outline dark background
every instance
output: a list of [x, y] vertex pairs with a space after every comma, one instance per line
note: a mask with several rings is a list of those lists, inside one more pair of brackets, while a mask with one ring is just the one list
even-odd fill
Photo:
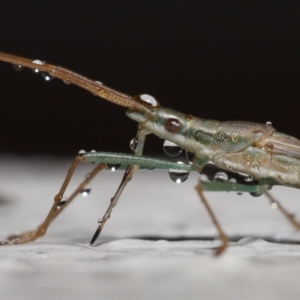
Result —
[[[0, 7], [0, 51], [11, 53], [34, 59], [39, 59], [66, 67], [130, 95], [147, 93], [155, 96], [163, 106], [204, 118], [223, 120], [241, 120], [265, 123], [271, 120], [275, 129], [300, 137], [299, 115], [300, 91], [300, 13], [298, 1], [165, 1], [159, 0], [99, 1], [48, 1], [8, 1]], [[125, 116], [123, 107], [119, 107], [74, 86], [67, 86], [57, 79], [47, 82], [30, 70], [16, 72], [7, 63], [0, 63], [0, 126], [1, 130], [0, 149], [1, 153], [27, 154], [75, 155], [81, 149], [89, 150], [129, 152], [128, 141], [135, 135], [137, 128], [136, 123]], [[146, 153], [159, 154], [162, 148], [162, 141], [154, 137], [146, 140]]]

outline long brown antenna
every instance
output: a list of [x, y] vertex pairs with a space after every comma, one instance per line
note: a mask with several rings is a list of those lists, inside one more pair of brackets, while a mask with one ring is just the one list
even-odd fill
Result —
[[13, 55], [0, 52], [0, 60], [11, 63], [18, 66], [21, 66], [48, 73], [52, 76], [63, 80], [68, 83], [72, 83], [80, 87], [89, 91], [98, 96], [116, 104], [126, 107], [140, 110], [150, 114], [150, 112], [146, 105], [144, 105], [142, 101], [139, 101], [128, 95], [121, 93], [106, 86], [100, 83], [101, 82], [94, 81], [74, 72], [67, 69], [42, 62], [38, 60], [31, 61], [31, 60], [21, 57]]

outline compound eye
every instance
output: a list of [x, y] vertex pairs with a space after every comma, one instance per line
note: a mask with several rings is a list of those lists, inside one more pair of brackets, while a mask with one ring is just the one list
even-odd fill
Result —
[[170, 118], [168, 119], [167, 119], [164, 125], [166, 130], [170, 132], [174, 133], [179, 131], [181, 127], [181, 125], [178, 119], [174, 118]]

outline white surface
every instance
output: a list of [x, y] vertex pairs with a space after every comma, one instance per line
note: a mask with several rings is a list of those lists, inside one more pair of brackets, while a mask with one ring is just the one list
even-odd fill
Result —
[[[237, 243], [233, 242], [221, 258], [213, 257], [213, 248], [218, 245], [218, 241], [204, 241], [201, 237], [216, 237], [216, 232], [194, 189], [197, 182], [197, 174], [191, 175], [188, 181], [179, 185], [172, 182], [165, 171], [139, 171], [129, 184], [106, 225], [94, 248], [87, 246], [97, 226], [97, 221], [104, 213], [122, 177], [122, 173], [102, 171], [92, 184], [92, 193], [86, 198], [80, 196], [52, 225], [45, 237], [31, 244], [0, 247], [0, 299], [52, 299], [56, 298], [77, 299], [83, 298], [90, 299], [231, 299], [298, 299], [300, 294], [300, 245], [269, 243], [261, 239], [266, 236], [300, 241], [300, 233], [295, 232], [281, 214], [270, 207], [267, 199], [263, 196], [256, 198], [246, 195], [238, 196], [234, 193], [205, 193], [226, 233], [230, 236], [238, 235], [246, 238]], [[0, 238], [4, 240], [7, 235], [36, 228], [45, 217], [72, 161], [51, 160], [44, 158], [23, 160], [13, 157], [2, 156], [0, 166]], [[292, 213], [300, 211], [299, 190], [289, 188], [274, 188], [272, 192]], [[93, 166], [81, 165], [71, 185], [73, 189]], [[157, 236], [158, 240], [150, 241], [139, 237]], [[186, 237], [186, 240], [172, 241], [175, 237]], [[248, 236], [262, 237], [250, 242]]]

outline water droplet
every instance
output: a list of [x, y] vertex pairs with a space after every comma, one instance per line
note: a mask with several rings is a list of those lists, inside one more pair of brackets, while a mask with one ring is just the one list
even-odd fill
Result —
[[272, 126], [272, 122], [271, 121], [267, 121], [266, 124], [267, 125], [268, 125]]
[[137, 146], [137, 141], [138, 141], [137, 137], [135, 137], [131, 139], [129, 146], [131, 150], [135, 150], [136, 144]]
[[186, 153], [187, 161], [191, 164], [192, 164], [195, 156], [195, 154], [187, 151], [185, 151]]
[[71, 83], [71, 82], [65, 79], [63, 81], [66, 85], [70, 85]]
[[40, 65], [41, 65], [45, 64], [40, 60], [36, 59], [37, 60], [33, 60], [32, 63]]
[[[103, 83], [99, 81], [95, 81], [95, 83], [102, 86], [103, 84]], [[98, 94], [93, 92], [92, 93], [93, 96], [98, 96]]]
[[[189, 176], [190, 172], [188, 171], [183, 170], [169, 169], [168, 173], [171, 180], [179, 184], [187, 180]], [[176, 162], [179, 164], [184, 164], [181, 162]]]
[[13, 66], [14, 70], [19, 71], [21, 71], [24, 67], [18, 64], [12, 64], [12, 68]]
[[[33, 60], [32, 63], [39, 65], [43, 65], [43, 62], [37, 59], [35, 60]], [[35, 68], [31, 70], [34, 71], [32, 72], [39, 73], [39, 70], [36, 68]]]
[[247, 182], [252, 182], [254, 180], [253, 176], [248, 175], [244, 180]]
[[141, 100], [152, 105], [154, 107], [158, 105], [158, 103], [156, 99], [152, 96], [147, 94], [143, 94], [139, 96], [140, 100]]
[[242, 195], [244, 193], [240, 192], [237, 192], [237, 195]]
[[48, 73], [46, 72], [41, 72], [41, 74], [46, 81], [49, 81], [53, 79], [54, 77]]
[[166, 154], [173, 157], [176, 156], [180, 155], [182, 153], [183, 149], [174, 143], [167, 140], [165, 140], [163, 144], [163, 149]]
[[227, 173], [223, 172], [217, 172], [214, 176], [214, 181], [221, 182], [226, 182], [228, 181], [228, 177]]
[[264, 193], [260, 192], [250, 192], [250, 195], [254, 197], [258, 197], [262, 195]]
[[148, 165], [147, 170], [151, 171], [156, 169], [155, 166], [149, 166]]
[[229, 181], [231, 183], [237, 183], [237, 180], [234, 178], [230, 178]]
[[87, 197], [90, 193], [91, 192], [91, 188], [87, 187], [88, 188], [83, 188], [85, 189], [81, 190], [81, 194], [83, 197]]
[[203, 182], [209, 182], [210, 181], [207, 175], [205, 174], [200, 174], [200, 181]]
[[106, 167], [110, 170], [114, 172], [114, 171], [118, 170], [121, 166], [121, 164], [112, 164], [106, 163]]
[[86, 153], [86, 151], [84, 150], [80, 150], [78, 153], [78, 155], [82, 156], [82, 155]]
[[277, 209], [278, 208], [278, 204], [276, 202], [272, 202], [271, 205], [271, 206], [273, 209]]
[[98, 222], [98, 224], [101, 224], [102, 223], [102, 219], [99, 219]]
[[58, 204], [58, 207], [60, 207], [66, 204], [67, 200], [67, 199], [66, 195], [62, 195], [64, 196], [61, 196], [60, 201]]

